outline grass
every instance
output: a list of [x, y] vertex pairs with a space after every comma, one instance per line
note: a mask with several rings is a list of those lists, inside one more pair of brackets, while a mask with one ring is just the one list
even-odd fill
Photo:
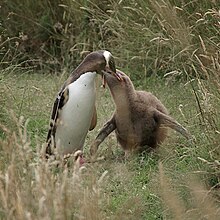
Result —
[[[65, 0], [61, 1], [40, 0], [35, 2], [28, 0], [4, 1], [0, 7], [2, 15], [0, 19], [0, 187], [0, 219], [153, 219], [218, 219], [220, 208], [219, 202], [220, 174], [220, 118], [220, 100], [219, 29], [219, 9], [217, 1], [180, 1], [172, 0], [142, 1], [121, 1], [109, 0], [101, 2], [96, 0], [84, 1]], [[68, 168], [62, 165], [58, 168], [53, 160], [47, 162], [40, 158], [47, 132], [52, 104], [56, 94], [69, 73], [82, 59], [86, 52], [105, 48], [111, 51], [116, 59], [117, 67], [125, 71], [131, 78], [137, 88], [153, 92], [165, 105], [169, 110], [171, 115], [187, 128], [195, 138], [195, 143], [191, 143], [172, 131], [162, 146], [154, 153], [139, 155], [126, 161], [122, 159], [122, 151], [116, 141], [114, 134], [110, 135], [100, 147], [99, 153], [107, 159], [94, 164], [87, 164], [85, 169], [77, 169], [71, 162]], [[98, 123], [96, 128], [88, 134], [85, 146], [85, 155], [88, 155], [89, 146], [101, 127], [110, 118], [115, 108], [108, 91], [100, 88], [100, 80], [97, 78], [97, 97]]]
[[[195, 97], [190, 83], [173, 82], [155, 77], [146, 78], [145, 82], [135, 82], [137, 88], [150, 91], [159, 97], [178, 121], [186, 126], [196, 138], [196, 145], [189, 142], [177, 134], [171, 131], [169, 137], [157, 152], [138, 156], [128, 161], [122, 160], [122, 152], [112, 134], [100, 147], [100, 154], [105, 156], [107, 160], [94, 164], [88, 164], [84, 170], [76, 171], [73, 166], [68, 168], [64, 167], [57, 168], [53, 161], [46, 163], [39, 155], [46, 136], [51, 108], [55, 95], [66, 77], [67, 73], [58, 76], [40, 73], [26, 72], [22, 69], [15, 73], [2, 71], [0, 88], [1, 94], [1, 104], [2, 108], [1, 123], [1, 178], [0, 214], [1, 218], [16, 219], [37, 219], [41, 218], [52, 219], [160, 219], [178, 219], [179, 212], [186, 219], [202, 216], [206, 219], [217, 219], [220, 210], [218, 205], [219, 197], [214, 196], [218, 189], [213, 186], [219, 185], [218, 179], [217, 158], [219, 152], [216, 143], [218, 134], [211, 132], [207, 135], [201, 122]], [[85, 154], [87, 155], [89, 145], [96, 135], [98, 130], [111, 115], [114, 109], [114, 105], [112, 101], [108, 89], [100, 88], [100, 79], [97, 78], [97, 94], [98, 124], [94, 131], [89, 133], [85, 146]], [[214, 203], [213, 207], [209, 207], [206, 211], [212, 218], [203, 213], [199, 209], [210, 202]], [[200, 179], [201, 183], [197, 181], [191, 182], [187, 180], [192, 176]], [[174, 183], [174, 190], [170, 185]], [[204, 199], [204, 203], [200, 203], [201, 199]], [[198, 89], [197, 84], [195, 84], [196, 91]]]
[[[0, 58], [2, 65], [7, 66], [11, 64], [21, 64], [26, 67], [35, 65], [39, 69], [46, 68], [48, 72], [59, 71], [64, 68], [71, 68], [77, 64], [86, 52], [105, 48], [111, 51], [116, 58], [118, 65], [126, 69], [135, 70], [134, 75], [138, 78], [143, 78], [149, 74], [155, 74], [163, 76], [168, 73], [180, 77], [195, 76], [197, 72], [200, 76], [207, 77], [210, 71], [210, 67], [213, 60], [218, 60], [219, 42], [220, 33], [219, 30], [219, 17], [217, 1], [181, 1], [169, 0], [145, 1], [141, 0], [128, 2], [122, 1], [108, 0], [104, 2], [100, 2], [96, 0], [91, 0], [87, 1], [83, 0], [77, 1], [71, 0], [57, 1], [41, 0], [35, 3], [29, 0], [6, 1], [2, 6], [2, 16], [0, 30], [1, 35], [0, 46]], [[136, 71], [143, 73], [139, 75]]]

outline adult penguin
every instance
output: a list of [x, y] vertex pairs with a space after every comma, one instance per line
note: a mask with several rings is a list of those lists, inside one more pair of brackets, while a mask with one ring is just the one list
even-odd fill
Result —
[[62, 87], [54, 103], [51, 117], [50, 126], [47, 137], [46, 156], [53, 154], [53, 149], [56, 148], [57, 153], [62, 156], [73, 153], [78, 150], [82, 150], [88, 131], [95, 128], [97, 121], [97, 117], [95, 104], [96, 96], [95, 80], [96, 74], [102, 74], [102, 71], [110, 71], [117, 78], [114, 59], [111, 53], [106, 50], [102, 50], [89, 53], [85, 58], [71, 74]]

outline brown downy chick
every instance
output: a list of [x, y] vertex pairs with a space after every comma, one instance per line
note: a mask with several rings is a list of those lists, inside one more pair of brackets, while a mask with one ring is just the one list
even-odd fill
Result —
[[160, 100], [155, 97], [152, 93], [144, 91], [136, 91], [132, 82], [126, 74], [118, 70], [116, 74], [120, 75], [122, 80], [119, 80], [109, 73], [105, 72], [104, 76], [115, 104], [116, 109], [112, 117], [103, 127], [96, 138], [90, 149], [91, 155], [95, 155], [99, 146], [110, 133], [115, 130], [116, 136], [118, 141], [125, 152], [125, 153], [132, 152], [140, 152], [155, 148], [165, 140], [168, 131], [167, 126], [179, 132], [188, 139], [192, 137], [187, 130], [170, 116], [169, 115], [167, 110]]

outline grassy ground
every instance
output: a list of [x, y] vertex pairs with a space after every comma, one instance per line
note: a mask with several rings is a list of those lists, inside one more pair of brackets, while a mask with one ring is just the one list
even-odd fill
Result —
[[[163, 102], [173, 116], [190, 131], [195, 138], [197, 142], [191, 143], [172, 131], [164, 144], [159, 148], [157, 152], [136, 156], [128, 161], [123, 160], [122, 151], [116, 141], [113, 133], [100, 147], [100, 154], [105, 156], [106, 160], [93, 164], [87, 164], [85, 169], [78, 171], [71, 165], [68, 169], [64, 167], [57, 168], [53, 161], [46, 163], [39, 155], [46, 136], [52, 103], [57, 92], [69, 73], [64, 73], [60, 76], [35, 73], [25, 70], [5, 70], [0, 73], [1, 122], [0, 135], [0, 166], [1, 170], [0, 177], [0, 219], [7, 219], [155, 219], [217, 219], [220, 213], [219, 181], [219, 131], [211, 128], [212, 123], [208, 120], [212, 106], [218, 114], [219, 104], [215, 95], [216, 90], [212, 90], [212, 95], [208, 101], [204, 97], [202, 88], [206, 88], [203, 81], [189, 83], [177, 82], [172, 79], [157, 78], [152, 76], [140, 82], [136, 81], [135, 86], [139, 89], [151, 91]], [[97, 78], [97, 96], [98, 124], [95, 130], [89, 133], [85, 146], [85, 154], [88, 154], [88, 146], [95, 137], [98, 130], [111, 115], [114, 109], [114, 105], [107, 89], [100, 88], [100, 78]], [[207, 114], [204, 110], [202, 118], [193, 89], [194, 88], [200, 98], [200, 105], [204, 106], [203, 101], [207, 101], [210, 110]], [[217, 129], [219, 124], [217, 119], [213, 116]]]

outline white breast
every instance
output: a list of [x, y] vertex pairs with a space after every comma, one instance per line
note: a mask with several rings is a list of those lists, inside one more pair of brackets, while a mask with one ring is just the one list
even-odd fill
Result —
[[77, 150], [82, 148], [84, 144], [87, 133], [89, 129], [93, 114], [95, 102], [96, 95], [95, 84], [95, 80], [96, 72], [88, 72], [80, 76], [81, 77], [69, 85], [68, 84], [69, 94], [69, 98], [66, 104], [64, 105], [59, 114], [59, 119], [57, 127], [55, 136], [56, 146], [58, 153], [62, 155], [75, 152]]

